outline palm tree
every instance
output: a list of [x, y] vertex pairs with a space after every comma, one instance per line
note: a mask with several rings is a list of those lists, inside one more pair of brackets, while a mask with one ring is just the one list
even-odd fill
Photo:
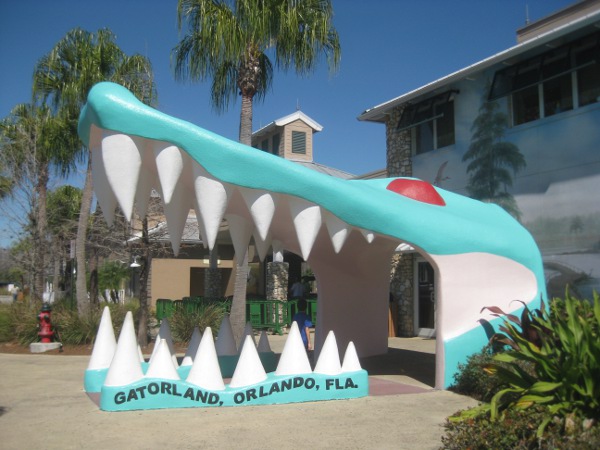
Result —
[[52, 168], [60, 175], [65, 176], [74, 168], [73, 156], [76, 148], [75, 140], [69, 132], [69, 125], [64, 117], [53, 114], [46, 105], [18, 104], [1, 123], [3, 160], [11, 174], [13, 183], [22, 187], [26, 190], [31, 186], [29, 201], [31, 209], [28, 222], [31, 232], [34, 255], [32, 268], [33, 282], [33, 297], [40, 300], [44, 289], [44, 276], [46, 269], [46, 258], [49, 253], [47, 237], [47, 190]]
[[[150, 104], [156, 100], [156, 94], [151, 65], [147, 58], [138, 54], [129, 57], [117, 46], [115, 36], [109, 29], [101, 29], [94, 34], [76, 27], [67, 33], [48, 54], [40, 59], [36, 66], [34, 76], [34, 93], [46, 100], [55, 108], [62, 111], [69, 116], [74, 125], [77, 121], [80, 107], [85, 103], [88, 93], [94, 84], [103, 81], [112, 81], [121, 84], [133, 92], [142, 102]], [[90, 158], [88, 158], [86, 178], [82, 198], [76, 241], [76, 260], [78, 277], [76, 281], [78, 310], [81, 315], [88, 308], [86, 277], [86, 256], [85, 247], [92, 196], [91, 169]], [[81, 143], [81, 159], [87, 158], [87, 151]]]
[[467, 167], [469, 178], [467, 189], [471, 197], [484, 201], [498, 204], [518, 219], [521, 215], [514, 197], [506, 189], [512, 185], [513, 175], [526, 166], [526, 160], [516, 145], [503, 140], [508, 121], [506, 114], [499, 112], [499, 105], [495, 102], [484, 101], [479, 110], [479, 114], [472, 126], [473, 133], [471, 143], [468, 150], [463, 156], [462, 161], [470, 161]]
[[[203, 81], [212, 78], [211, 97], [213, 105], [218, 112], [226, 110], [230, 102], [240, 95], [242, 100], [240, 117], [239, 142], [251, 145], [253, 103], [254, 97], [262, 101], [272, 84], [274, 66], [286, 72], [293, 68], [299, 76], [312, 73], [323, 54], [331, 71], [337, 69], [341, 56], [339, 37], [332, 23], [333, 9], [330, 0], [178, 0], [178, 24], [180, 31], [185, 24], [188, 32], [173, 50], [175, 75], [178, 80]], [[231, 318], [235, 336], [240, 337], [244, 324], [247, 263], [237, 266]]]

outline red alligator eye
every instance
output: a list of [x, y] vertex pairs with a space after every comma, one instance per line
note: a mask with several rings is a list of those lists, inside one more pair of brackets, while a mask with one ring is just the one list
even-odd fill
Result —
[[409, 198], [422, 202], [441, 206], [445, 206], [445, 202], [433, 186], [429, 183], [421, 180], [409, 179], [395, 179], [388, 184], [387, 189]]

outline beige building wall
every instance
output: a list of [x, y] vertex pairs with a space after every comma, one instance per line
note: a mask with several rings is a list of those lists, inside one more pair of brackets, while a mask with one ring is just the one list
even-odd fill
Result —
[[[156, 258], [152, 260], [152, 271], [150, 291], [151, 293], [151, 309], [155, 309], [157, 299], [164, 298], [174, 300], [179, 300], [190, 295], [190, 274], [192, 268], [208, 268], [208, 260], [190, 259], [164, 259]], [[227, 284], [225, 295], [229, 296], [233, 294], [233, 270], [230, 279]], [[219, 264], [219, 268], [232, 269], [234, 265], [232, 260], [222, 260]]]
[[[297, 120], [285, 126], [283, 139], [284, 145], [284, 158], [298, 160], [313, 161], [313, 129], [301, 120]], [[292, 153], [292, 131], [297, 131], [304, 132], [306, 136], [306, 154]]]

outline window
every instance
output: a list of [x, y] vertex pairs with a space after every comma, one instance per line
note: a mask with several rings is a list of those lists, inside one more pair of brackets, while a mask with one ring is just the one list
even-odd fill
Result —
[[261, 150], [266, 151], [268, 151], [268, 139], [265, 139], [261, 141], [261, 145], [260, 146]]
[[272, 153], [275, 155], [279, 155], [280, 139], [280, 134], [278, 133], [276, 134], [274, 134], [272, 138]]
[[525, 123], [600, 101], [600, 34], [594, 34], [569, 44], [564, 45], [540, 55], [496, 72], [489, 95], [489, 101], [510, 95], [512, 102], [512, 118], [514, 126]]
[[420, 154], [451, 145], [455, 144], [454, 113], [454, 95], [459, 92], [455, 90], [451, 90], [430, 99], [414, 104], [410, 104], [404, 109], [397, 128], [398, 132], [408, 129], [412, 129], [412, 134], [414, 141], [414, 150], [415, 154]]
[[306, 133], [304, 132], [296, 131], [292, 130], [292, 153], [301, 154], [306, 154]]

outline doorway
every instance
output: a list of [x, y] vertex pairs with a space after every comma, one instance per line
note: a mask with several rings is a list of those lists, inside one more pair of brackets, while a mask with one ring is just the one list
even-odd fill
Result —
[[415, 331], [418, 336], [431, 338], [435, 337], [436, 296], [435, 293], [435, 275], [433, 266], [428, 262], [421, 258], [417, 258], [415, 262], [415, 287]]

